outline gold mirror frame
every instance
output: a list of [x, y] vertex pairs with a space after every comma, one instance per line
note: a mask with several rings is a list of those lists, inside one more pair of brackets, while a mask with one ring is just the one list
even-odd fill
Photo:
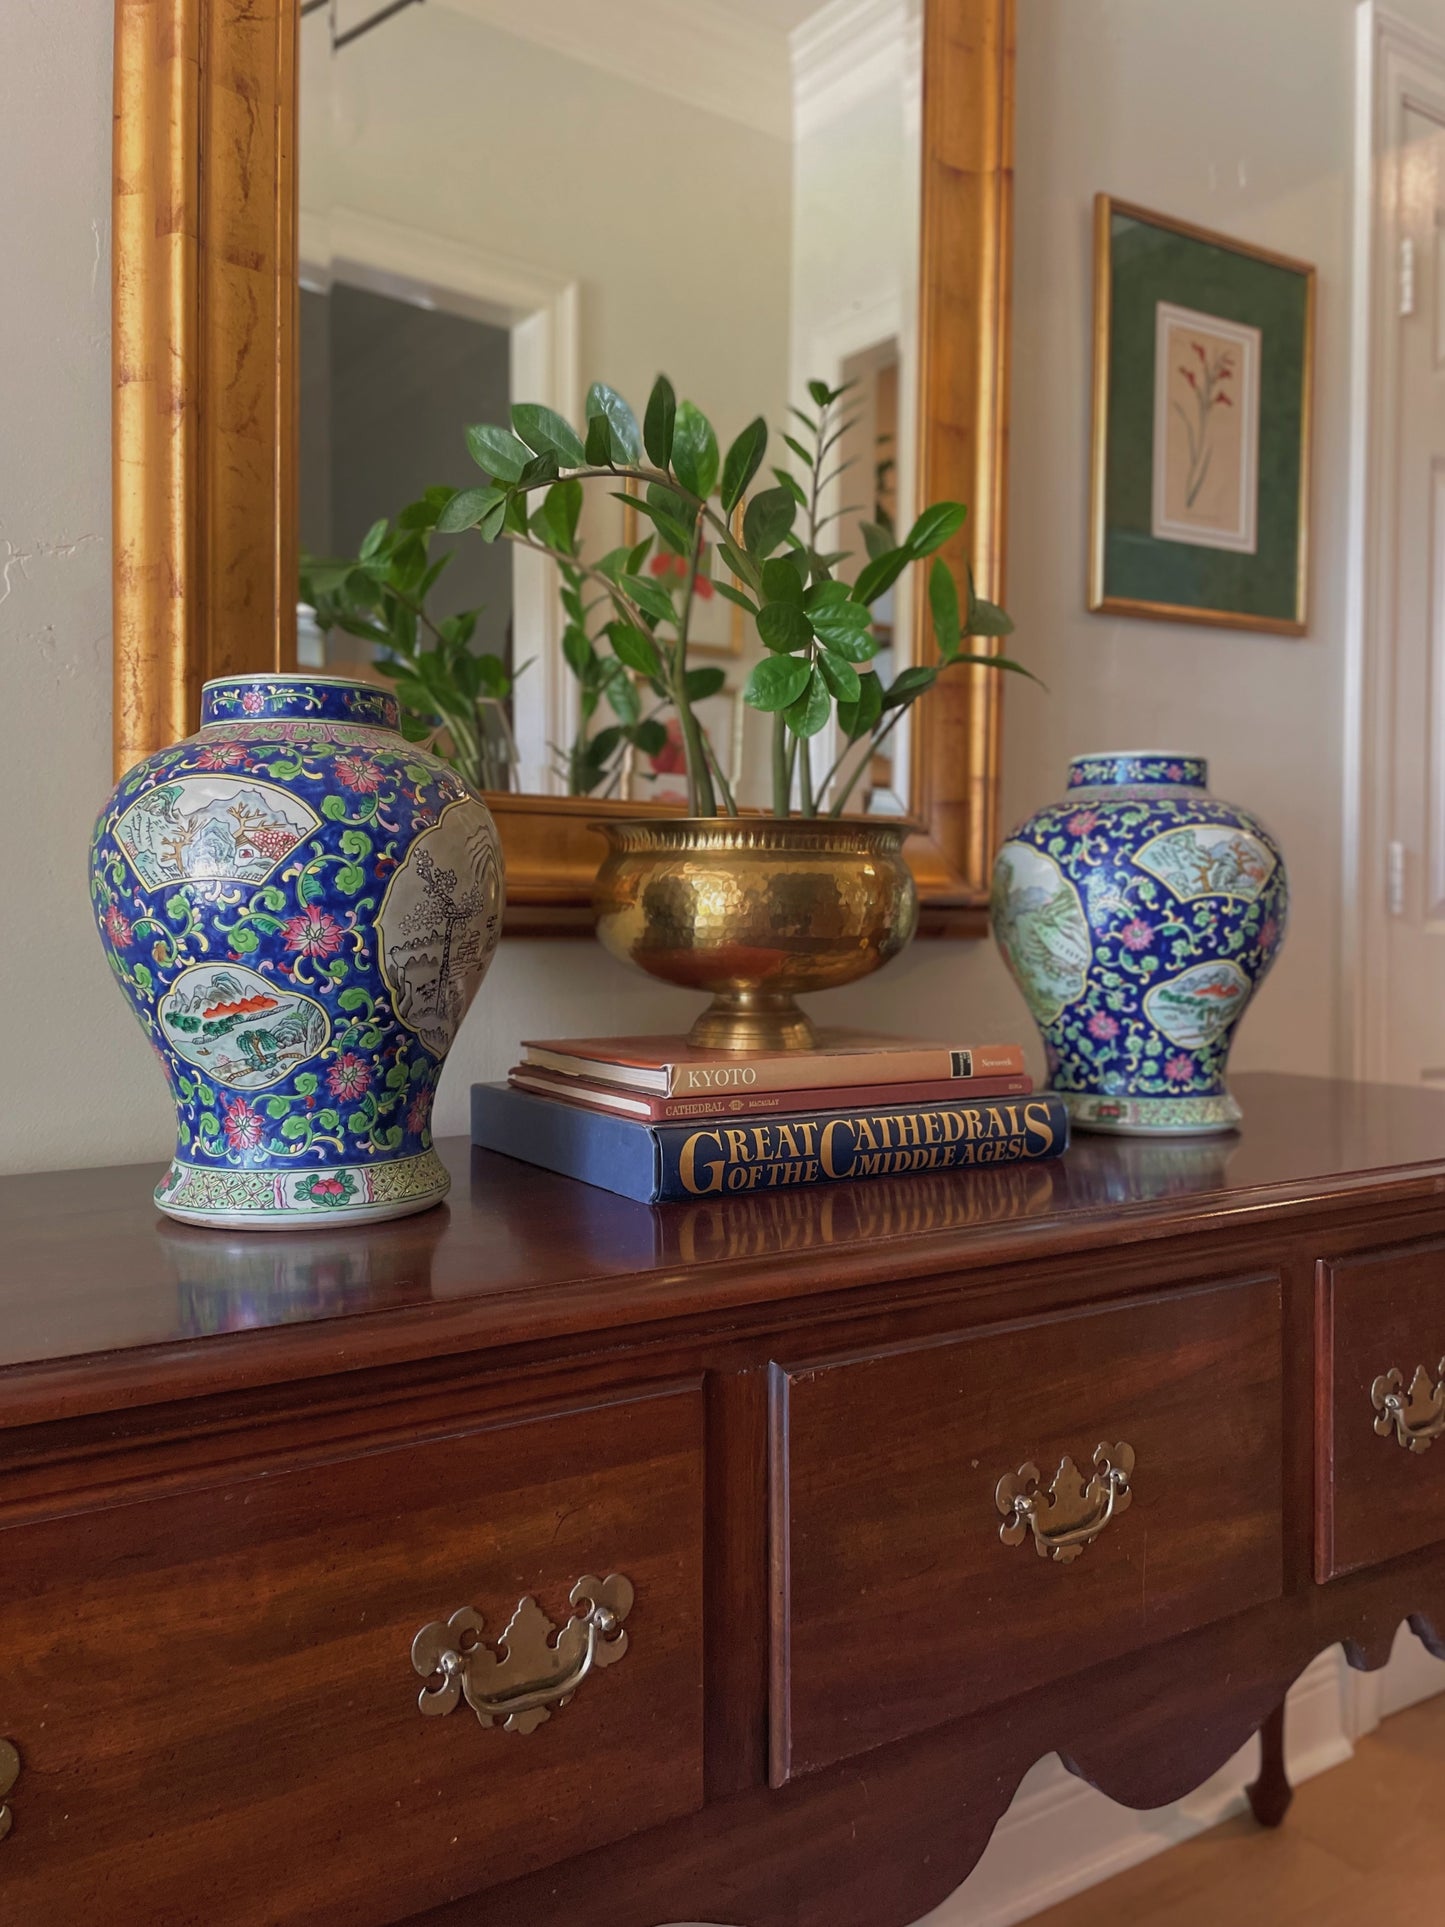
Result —
[[[117, 773], [193, 729], [202, 681], [227, 672], [288, 668], [295, 663], [297, 410], [297, 0], [116, 0], [113, 298], [114, 741]], [[920, 500], [963, 499], [971, 513], [949, 559], [971, 561], [980, 593], [1002, 601], [1004, 574], [1015, 0], [925, 0], [920, 337]], [[1001, 701], [998, 675], [966, 668], [941, 681], [915, 712], [910, 811], [923, 828], [908, 844], [927, 933], [980, 936], [986, 928], [989, 870], [997, 838]], [[603, 842], [588, 826], [601, 816], [637, 814], [637, 805], [502, 794], [493, 798], [509, 879], [507, 929], [534, 933], [591, 928], [590, 891]]]

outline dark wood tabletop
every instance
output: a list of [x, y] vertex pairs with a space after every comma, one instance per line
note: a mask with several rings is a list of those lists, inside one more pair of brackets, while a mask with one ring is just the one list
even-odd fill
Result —
[[1234, 1083], [1246, 1116], [1241, 1132], [1208, 1139], [1154, 1140], [1079, 1135], [1061, 1162], [907, 1177], [659, 1207], [646, 1207], [450, 1139], [439, 1146], [454, 1176], [449, 1203], [411, 1218], [371, 1227], [231, 1234], [171, 1223], [150, 1202], [159, 1166], [137, 1165], [0, 1179], [0, 1427], [202, 1390], [246, 1386], [485, 1347], [603, 1334], [838, 1290], [844, 1254], [849, 1289], [1057, 1252], [1109, 1248], [1194, 1224], [1292, 1212], [1388, 1187], [1393, 1197], [1445, 1193], [1445, 1095], [1422, 1090], [1256, 1073]]

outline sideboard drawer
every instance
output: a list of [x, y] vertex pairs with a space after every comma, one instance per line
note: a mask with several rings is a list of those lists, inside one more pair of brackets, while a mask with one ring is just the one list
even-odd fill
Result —
[[1282, 1588], [1281, 1286], [1273, 1276], [1245, 1278], [1110, 1309], [774, 1373], [773, 1784], [1008, 1698], [1277, 1596]]
[[[695, 1385], [486, 1428], [459, 1420], [454, 1435], [0, 1532], [0, 1736], [15, 1742], [21, 1770], [7, 1799], [14, 1821], [0, 1847], [0, 1927], [71, 1927], [77, 1921], [374, 1927], [693, 1810], [702, 1802], [702, 1397]], [[460, 1696], [445, 1717], [423, 1717], [413, 1638], [467, 1607], [485, 1620], [481, 1638], [492, 1647], [527, 1594], [557, 1627], [575, 1617], [568, 1595], [579, 1578], [622, 1574], [635, 1588], [621, 1653], [597, 1645], [574, 1696], [533, 1727], [532, 1714], [487, 1727]], [[532, 1684], [562, 1657], [538, 1652], [536, 1621], [519, 1629], [515, 1661]], [[619, 1638], [614, 1622], [580, 1627], [568, 1650], [575, 1680], [587, 1656], [588, 1640]], [[474, 1668], [475, 1690], [511, 1699], [520, 1691], [510, 1668], [500, 1682]]]
[[1321, 1581], [1445, 1540], [1445, 1242], [1358, 1254], [1319, 1266], [1317, 1484], [1319, 1493], [1316, 1570]]

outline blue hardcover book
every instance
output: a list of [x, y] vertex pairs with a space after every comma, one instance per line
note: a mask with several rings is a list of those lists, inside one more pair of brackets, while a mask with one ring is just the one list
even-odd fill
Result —
[[1068, 1144], [1068, 1115], [1060, 1099], [1049, 1095], [771, 1116], [739, 1122], [724, 1119], [653, 1124], [599, 1112], [496, 1083], [472, 1087], [472, 1143], [646, 1203], [688, 1201], [703, 1197], [920, 1172], [960, 1170], [1058, 1157]]

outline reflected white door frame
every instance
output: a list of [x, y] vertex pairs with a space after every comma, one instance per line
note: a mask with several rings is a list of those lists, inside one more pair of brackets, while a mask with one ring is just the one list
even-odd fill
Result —
[[[333, 206], [323, 212], [301, 208], [299, 224], [300, 277], [303, 285], [324, 288], [336, 280], [403, 300], [435, 306], [509, 329], [511, 393], [549, 406], [569, 420], [578, 420], [581, 402], [578, 283], [415, 226], [393, 222], [350, 207]], [[518, 547], [513, 549], [513, 647], [517, 663], [533, 662], [517, 685], [512, 703], [520, 764], [518, 787], [533, 793], [564, 793], [553, 772], [550, 745], [570, 742], [577, 725], [577, 691], [560, 651], [561, 615], [555, 571], [545, 557]], [[464, 422], [458, 422], [459, 453]]]

